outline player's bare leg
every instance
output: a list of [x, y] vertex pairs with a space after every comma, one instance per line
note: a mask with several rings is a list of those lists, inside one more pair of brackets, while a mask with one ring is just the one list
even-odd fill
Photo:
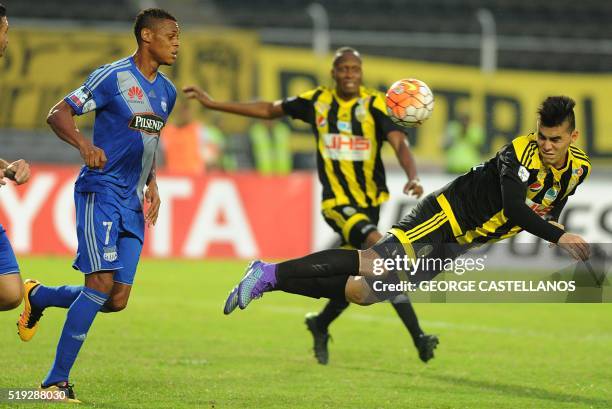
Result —
[[122, 283], [114, 282], [109, 298], [106, 302], [102, 308], [100, 312], [108, 313], [111, 312], [118, 312], [124, 310], [127, 306], [131, 291], [132, 286], [127, 284]]
[[6, 274], [0, 275], [0, 311], [7, 311], [16, 308], [20, 305], [23, 298], [23, 284], [19, 273], [15, 273], [11, 274]]

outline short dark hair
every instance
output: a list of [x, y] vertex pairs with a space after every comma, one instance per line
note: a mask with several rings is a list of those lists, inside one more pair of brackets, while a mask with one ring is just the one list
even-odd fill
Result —
[[6, 17], [6, 8], [1, 2], [0, 4], [0, 18], [5, 17]]
[[143, 10], [139, 12], [135, 19], [134, 26], [134, 32], [137, 42], [140, 43], [142, 39], [141, 36], [141, 29], [146, 28], [152, 29], [154, 24], [155, 24], [155, 20], [161, 20], [166, 19], [171, 20], [176, 22], [177, 20], [175, 17], [165, 10], [158, 8], [149, 8]]
[[361, 62], [361, 56], [359, 52], [355, 49], [351, 47], [345, 46], [338, 48], [334, 53], [333, 64], [334, 68], [338, 63], [339, 61], [344, 55], [345, 54], [349, 53], [357, 57]]
[[571, 133], [575, 128], [575, 117], [574, 110], [575, 102], [572, 98], [565, 96], [550, 96], [544, 100], [538, 109], [540, 124], [547, 127], [552, 127], [561, 125], [566, 119], [569, 123], [569, 129]]

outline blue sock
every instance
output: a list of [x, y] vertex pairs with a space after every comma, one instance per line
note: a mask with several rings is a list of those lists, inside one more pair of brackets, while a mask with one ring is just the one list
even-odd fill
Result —
[[38, 285], [30, 292], [30, 301], [38, 308], [56, 307], [69, 308], [81, 292], [84, 287], [82, 286], [69, 286], [49, 287], [42, 285]]
[[108, 295], [83, 286], [83, 290], [72, 304], [68, 310], [67, 316], [57, 348], [55, 359], [52, 367], [43, 382], [44, 387], [64, 381], [68, 381], [70, 371], [97, 313], [108, 298]]

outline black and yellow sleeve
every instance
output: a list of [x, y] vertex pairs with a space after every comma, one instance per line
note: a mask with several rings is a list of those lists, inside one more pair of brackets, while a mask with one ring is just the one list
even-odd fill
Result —
[[500, 180], [507, 178], [526, 187], [529, 177], [529, 173], [525, 165], [527, 161], [525, 158], [530, 148], [526, 146], [524, 149], [517, 149], [514, 143], [510, 143], [503, 148], [499, 153], [497, 163]]
[[317, 88], [298, 95], [284, 99], [282, 102], [282, 107], [285, 114], [290, 116], [294, 119], [299, 119], [310, 124], [314, 123], [314, 103], [317, 95], [321, 93], [321, 88]]

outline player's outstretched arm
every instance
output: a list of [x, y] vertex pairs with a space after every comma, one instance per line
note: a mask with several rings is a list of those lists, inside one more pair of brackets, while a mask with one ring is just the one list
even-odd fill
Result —
[[272, 102], [258, 101], [260, 102], [221, 102], [213, 100], [207, 93], [200, 88], [194, 85], [183, 87], [183, 91], [188, 98], [197, 100], [205, 107], [209, 109], [230, 113], [256, 118], [267, 119], [274, 119], [279, 118], [285, 115], [280, 101]]
[[103, 150], [93, 145], [93, 143], [82, 134], [77, 127], [73, 117], [75, 113], [71, 106], [62, 100], [52, 107], [47, 117], [47, 122], [58, 137], [78, 149], [86, 165], [91, 168], [97, 168], [102, 169], [106, 163], [107, 159]]
[[409, 143], [404, 133], [400, 131], [392, 131], [387, 134], [388, 140], [395, 152], [400, 165], [406, 174], [408, 181], [405, 186], [403, 192], [408, 195], [413, 195], [417, 198], [421, 197], [423, 193], [423, 188], [417, 175], [416, 162], [409, 147]]
[[505, 177], [502, 182], [502, 195], [504, 215], [513, 223], [532, 234], [550, 242], [558, 245], [566, 251], [574, 258], [578, 260], [586, 260], [590, 255], [590, 251], [588, 243], [581, 237], [575, 234], [567, 233], [556, 223], [551, 223], [546, 221], [534, 213], [525, 203], [525, 187], [515, 181]]

